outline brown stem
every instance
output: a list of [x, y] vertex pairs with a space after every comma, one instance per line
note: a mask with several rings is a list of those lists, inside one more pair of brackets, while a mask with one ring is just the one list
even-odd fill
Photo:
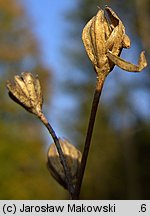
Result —
[[42, 112], [39, 116], [39, 118], [44, 124], [48, 130], [53, 139], [57, 149], [58, 153], [59, 153], [60, 161], [63, 167], [66, 178], [68, 189], [70, 196], [71, 200], [72, 198], [73, 200], [74, 188], [72, 184], [72, 179], [70, 171], [67, 164], [66, 159], [64, 156], [59, 140], [55, 132], [52, 127], [49, 123], [45, 117], [43, 113]]
[[83, 153], [81, 163], [80, 170], [79, 170], [77, 183], [75, 188], [74, 199], [79, 199], [79, 196], [81, 188], [83, 178], [86, 165], [87, 161], [87, 159], [90, 147], [91, 140], [94, 126], [95, 120], [96, 115], [99, 102], [99, 101], [101, 94], [103, 86], [105, 79], [106, 76], [104, 74], [100, 74], [100, 75], [97, 79], [96, 89], [95, 90], [92, 106], [89, 122], [88, 128], [87, 131]]

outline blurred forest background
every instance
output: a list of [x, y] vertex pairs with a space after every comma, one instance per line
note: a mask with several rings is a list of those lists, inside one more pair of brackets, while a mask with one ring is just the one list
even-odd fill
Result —
[[[17, 1], [5, 0], [7, 1], [0, 0], [0, 77], [0, 141], [0, 199], [50, 199], [63, 198], [64, 190], [54, 182], [47, 170], [46, 163], [46, 152], [44, 142], [45, 140], [41, 132], [42, 127], [38, 121], [34, 116], [29, 114], [16, 104], [9, 99], [5, 86], [7, 79], [13, 79], [14, 74], [19, 74], [24, 71], [30, 71], [34, 74], [38, 74], [40, 78], [45, 96], [47, 94], [46, 100], [50, 99], [51, 83], [51, 78], [52, 72], [43, 65], [40, 56], [40, 51], [36, 39], [31, 30], [32, 26], [22, 6]], [[58, 190], [59, 192], [59, 196], [57, 196]]]
[[[30, 115], [8, 98], [5, 84], [7, 79], [12, 79], [14, 75], [26, 70], [39, 74], [44, 92], [44, 97], [49, 104], [52, 97], [52, 80], [55, 72], [45, 67], [42, 61], [39, 47], [39, 43], [32, 31], [32, 24], [28, 18], [23, 7], [16, 1], [6, 0], [4, 1], [0, 0], [0, 94], [1, 95], [0, 106], [0, 199], [67, 199], [67, 193], [52, 178], [49, 174], [46, 167], [46, 146], [41, 125], [35, 117]], [[150, 76], [149, 67], [140, 73], [127, 73], [115, 67], [107, 79], [103, 91], [101, 101], [98, 112], [89, 156], [81, 192], [81, 199], [150, 199], [150, 126]], [[64, 15], [66, 22], [70, 23], [66, 39], [61, 50], [70, 69], [66, 71], [65, 79], [61, 84], [61, 91], [71, 96], [76, 103], [74, 113], [70, 115], [64, 114], [59, 121], [60, 125], [63, 125], [66, 138], [68, 133], [74, 142], [82, 150], [86, 132], [96, 77], [91, 64], [86, 55], [81, 39], [82, 29], [87, 22], [98, 10], [97, 6], [109, 5], [118, 15], [123, 20], [126, 27], [127, 34], [130, 35], [132, 48], [123, 52], [121, 57], [136, 64], [140, 52], [144, 49], [149, 64], [150, 58], [150, 42], [149, 38], [150, 26], [150, 0], [121, 0], [123, 1], [115, 0], [102, 1], [94, 0], [77, 0], [75, 8]]]

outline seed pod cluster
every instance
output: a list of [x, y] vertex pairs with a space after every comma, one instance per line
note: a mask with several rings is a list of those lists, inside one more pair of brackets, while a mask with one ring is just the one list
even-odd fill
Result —
[[[60, 144], [65, 158], [69, 169], [71, 174], [71, 177], [72, 183], [74, 186], [77, 180], [77, 174], [80, 166], [81, 158], [81, 152], [73, 145], [66, 140], [59, 139]], [[65, 175], [63, 167], [60, 161], [60, 158], [57, 151], [55, 144], [54, 143], [50, 145], [48, 152], [48, 160], [47, 162], [48, 168], [52, 176], [65, 188], [67, 188], [67, 184]]]

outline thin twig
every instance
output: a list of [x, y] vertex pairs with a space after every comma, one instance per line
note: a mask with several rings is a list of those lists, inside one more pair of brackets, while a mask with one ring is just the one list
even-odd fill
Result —
[[81, 166], [78, 174], [77, 183], [75, 188], [74, 199], [79, 199], [79, 196], [81, 188], [83, 178], [86, 165], [88, 155], [90, 147], [91, 140], [94, 126], [95, 120], [96, 115], [99, 102], [99, 101], [101, 94], [105, 78], [105, 75], [103, 74], [97, 78], [97, 79], [96, 87], [93, 99], [92, 107], [90, 116], [89, 123], [86, 136], [85, 143], [84, 147], [83, 154], [81, 162]]
[[41, 116], [39, 116], [40, 119], [44, 124], [48, 130], [50, 134], [52, 137], [57, 149], [60, 159], [60, 161], [63, 167], [66, 178], [68, 189], [70, 196], [71, 200], [72, 198], [73, 200], [74, 188], [72, 184], [72, 179], [70, 171], [67, 164], [66, 158], [64, 156], [59, 140], [54, 130], [45, 117], [43, 113], [41, 113]]

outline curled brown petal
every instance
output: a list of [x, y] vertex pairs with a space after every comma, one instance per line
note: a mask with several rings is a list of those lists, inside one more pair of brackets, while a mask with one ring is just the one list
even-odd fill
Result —
[[29, 109], [30, 107], [30, 102], [26, 96], [25, 94], [21, 94], [23, 93], [21, 88], [20, 87], [17, 83], [16, 81], [15, 84], [10, 82], [11, 81], [7, 81], [7, 87], [9, 91], [8, 93], [11, 99], [15, 101], [17, 103], [24, 107], [25, 109]]
[[94, 64], [95, 60], [95, 53], [91, 38], [91, 31], [90, 27], [91, 29], [91, 25], [93, 21], [93, 19], [96, 17], [93, 17], [86, 25], [83, 30], [82, 34], [82, 38], [85, 48], [86, 51], [92, 63]]
[[116, 65], [123, 69], [124, 70], [131, 72], [139, 72], [144, 69], [147, 65], [147, 62], [145, 56], [144, 52], [145, 51], [141, 52], [138, 62], [138, 65], [135, 65], [131, 63], [126, 61], [115, 55], [110, 51], [108, 51], [107, 55], [110, 60]]
[[106, 63], [107, 59], [106, 54], [105, 56], [106, 51], [105, 42], [105, 33], [104, 22], [105, 18], [104, 16], [104, 12], [103, 10], [99, 10], [96, 16], [95, 15], [94, 29], [94, 33], [95, 37], [94, 39], [96, 46], [96, 55], [97, 63], [97, 67], [101, 68]]
[[23, 80], [20, 76], [16, 75], [15, 74], [14, 79], [16, 86], [18, 86], [18, 87], [22, 92], [22, 93], [26, 95], [26, 97], [29, 97], [29, 93]]
[[110, 36], [106, 42], [106, 47], [107, 51], [108, 49], [112, 51], [114, 55], [120, 55], [122, 48], [129, 48], [130, 46], [130, 41], [129, 37], [125, 34], [125, 28], [122, 22], [116, 14], [110, 7], [106, 6], [105, 9], [108, 15], [110, 20], [110, 24], [112, 28], [112, 32], [111, 32]]
[[106, 6], [105, 9], [108, 15], [111, 22], [111, 25], [113, 28], [117, 26], [120, 21], [121, 23], [121, 21], [117, 15], [110, 7]]
[[29, 94], [30, 100], [33, 104], [37, 99], [36, 95], [35, 86], [34, 78], [32, 74], [27, 72], [23, 72], [22, 75], [22, 77], [23, 79]]
[[42, 106], [43, 102], [43, 98], [41, 86], [38, 76], [39, 75], [36, 75], [35, 80], [35, 90], [36, 94], [39, 107], [40, 109]]
[[123, 38], [122, 44], [123, 48], [130, 48], [131, 45], [130, 38], [125, 34]]

